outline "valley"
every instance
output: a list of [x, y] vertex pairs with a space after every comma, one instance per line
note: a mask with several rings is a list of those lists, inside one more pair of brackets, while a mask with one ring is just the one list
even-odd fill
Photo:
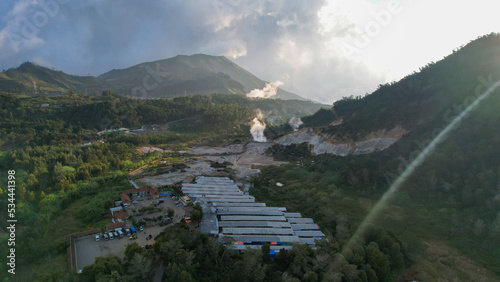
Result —
[[[450, 122], [450, 109], [458, 109], [457, 116], [486, 89], [484, 81], [494, 83], [500, 76], [500, 34], [490, 34], [477, 39], [437, 62], [433, 62], [397, 82], [382, 84], [371, 94], [345, 97], [330, 105], [304, 100], [259, 79], [222, 56], [193, 55], [176, 57], [109, 72], [98, 77], [76, 77], [28, 63], [2, 73], [0, 84], [0, 175], [16, 170], [17, 261], [20, 281], [48, 281], [149, 280], [156, 276], [175, 280], [282, 281], [498, 281], [500, 276], [500, 152], [499, 115], [500, 90], [494, 89], [430, 150], [424, 149]], [[212, 221], [223, 216], [239, 216], [265, 230], [252, 230], [252, 241], [238, 229], [225, 232], [243, 239], [226, 242], [199, 226], [205, 220]], [[156, 64], [162, 81], [143, 98], [128, 94]], [[96, 241], [96, 236], [133, 228], [146, 228], [138, 237]], [[0, 204], [7, 207], [9, 191], [4, 182], [0, 186]], [[272, 99], [247, 97], [255, 86], [255, 93], [273, 92]], [[286, 237], [282, 241], [258, 237], [260, 231]], [[6, 245], [9, 235], [2, 222], [0, 243]], [[426, 157], [416, 169], [408, 170], [423, 151]], [[38, 94], [29, 92], [29, 81], [37, 80]], [[305, 240], [296, 234], [321, 234], [320, 238], [309, 237]], [[404, 176], [395, 190], [389, 189], [400, 175]], [[7, 249], [0, 248], [0, 256], [7, 257]], [[2, 213], [0, 218], [4, 223], [8, 218]], [[6, 265], [0, 265], [0, 271], [7, 271]]]

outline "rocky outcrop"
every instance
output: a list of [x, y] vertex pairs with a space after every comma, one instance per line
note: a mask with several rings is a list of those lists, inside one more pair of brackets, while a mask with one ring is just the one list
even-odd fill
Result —
[[278, 144], [285, 145], [307, 143], [312, 145], [311, 152], [317, 155], [322, 154], [331, 154], [341, 156], [367, 154], [383, 150], [389, 147], [401, 138], [401, 137], [408, 132], [400, 126], [397, 126], [390, 130], [382, 130], [371, 133], [361, 140], [348, 142], [335, 140], [333, 137], [323, 136], [315, 132], [310, 128], [303, 129], [297, 132], [292, 133], [277, 139], [274, 142]]

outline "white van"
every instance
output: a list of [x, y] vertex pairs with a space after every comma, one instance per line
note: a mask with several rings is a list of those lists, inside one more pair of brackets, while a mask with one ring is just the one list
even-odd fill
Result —
[[117, 231], [120, 237], [123, 237], [124, 235], [124, 233], [120, 230]]
[[114, 238], [113, 232], [109, 232], [109, 236], [112, 241]]

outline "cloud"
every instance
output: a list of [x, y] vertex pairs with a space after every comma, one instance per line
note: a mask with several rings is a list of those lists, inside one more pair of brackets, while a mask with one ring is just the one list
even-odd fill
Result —
[[[206, 53], [210, 55], [224, 55], [263, 80], [283, 82], [287, 90], [308, 98], [330, 103], [344, 96], [365, 94], [375, 90], [378, 84], [401, 78], [429, 62], [438, 60], [455, 48], [483, 34], [500, 30], [500, 22], [496, 20], [495, 9], [483, 9], [492, 5], [485, 0], [473, 2], [445, 0], [438, 2], [427, 0], [418, 1], [402, 0], [398, 2], [403, 10], [391, 14], [388, 23], [377, 21], [393, 1], [343, 0], [311, 0], [307, 1], [265, 0], [210, 0], [134, 1], [125, 5], [118, 5], [116, 1], [21, 0], [17, 1], [3, 1], [0, 28], [0, 68], [16, 67], [24, 61], [37, 59], [71, 74], [99, 75], [112, 69], [128, 67], [142, 62], [159, 60], [182, 54]], [[341, 47], [353, 44], [367, 36], [370, 41], [348, 57]], [[58, 3], [56, 12], [44, 9], [43, 3]], [[454, 14], [447, 13], [450, 6], [454, 7]], [[35, 32], [29, 32], [30, 25], [36, 27]], [[442, 14], [448, 15], [444, 22]]]

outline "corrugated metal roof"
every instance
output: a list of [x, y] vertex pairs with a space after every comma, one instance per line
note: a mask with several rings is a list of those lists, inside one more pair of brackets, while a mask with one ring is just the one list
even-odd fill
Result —
[[182, 184], [182, 188], [197, 189], [236, 189], [240, 188], [236, 185], [234, 184], [190, 184]]
[[299, 236], [300, 237], [313, 237], [322, 236], [320, 237], [326, 236], [320, 231], [295, 231], [295, 235]]
[[229, 199], [238, 199], [242, 198], [247, 199], [255, 199], [254, 197], [245, 195], [242, 194], [242, 195], [235, 196], [231, 195], [217, 195], [207, 196], [204, 198], [212, 198]]
[[182, 188], [183, 193], [241, 193], [240, 189], [232, 189], [234, 188], [228, 189], [204, 189], [186, 188]]
[[186, 194], [190, 196], [191, 197], [207, 197], [205, 198], [212, 197], [229, 197], [227, 196], [233, 197], [237, 197], [246, 196], [242, 193], [223, 193], [219, 194], [207, 193], [188, 193], [184, 192], [184, 194]]
[[264, 207], [267, 205], [264, 203], [214, 203], [213, 206], [218, 207]]
[[319, 226], [316, 224], [291, 224], [291, 228], [295, 230], [319, 230]]
[[288, 218], [300, 218], [303, 216], [299, 213], [287, 212], [288, 213], [284, 213], [284, 216]]
[[291, 223], [306, 223], [306, 224], [310, 223], [314, 223], [313, 219], [309, 218], [288, 218], [287, 221]]
[[219, 215], [259, 215], [278, 216], [282, 216], [284, 213], [278, 210], [249, 210], [251, 211], [245, 210], [218, 210], [217, 213]]
[[223, 228], [222, 232], [224, 235], [237, 234], [245, 235], [249, 234], [268, 235], [294, 235], [294, 231], [290, 228]]
[[316, 244], [315, 240], [321, 240], [318, 238], [299, 238], [301, 243], [304, 244], [314, 245]]
[[219, 223], [219, 227], [264, 227], [283, 228], [290, 228], [290, 223], [286, 222], [268, 221], [220, 221]]
[[288, 236], [266, 235], [232, 235], [230, 236], [223, 236], [226, 237], [230, 237], [234, 239], [235, 241], [252, 242], [285, 242], [296, 243], [300, 243], [300, 241], [299, 237], [295, 236]]
[[203, 197], [203, 200], [208, 201], [210, 201], [220, 203], [251, 203], [255, 202], [255, 199], [245, 198], [228, 199], [226, 198], [218, 198], [212, 197], [208, 198]]
[[282, 210], [287, 208], [277, 207], [236, 207], [230, 206], [228, 207], [218, 207], [219, 210], [238, 211], [278, 211], [282, 212], [284, 211]]
[[221, 220], [224, 221], [238, 221], [236, 220], [245, 221], [253, 221], [251, 220], [258, 221], [286, 221], [286, 218], [282, 216], [257, 216], [237, 215], [230, 215], [228, 216], [221, 216]]

